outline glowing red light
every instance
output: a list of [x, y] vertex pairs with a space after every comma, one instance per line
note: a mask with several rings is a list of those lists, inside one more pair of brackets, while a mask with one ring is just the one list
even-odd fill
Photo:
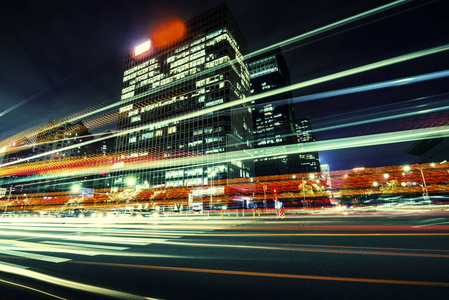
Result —
[[185, 33], [185, 24], [178, 20], [175, 21], [170, 23], [156, 32], [154, 35], [153, 40], [155, 47], [159, 47], [166, 46], [174, 42], [175, 42], [183, 37]]

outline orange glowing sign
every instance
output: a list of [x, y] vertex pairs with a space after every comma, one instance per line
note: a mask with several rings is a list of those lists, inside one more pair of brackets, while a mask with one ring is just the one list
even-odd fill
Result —
[[166, 46], [180, 39], [184, 36], [185, 32], [185, 24], [178, 20], [175, 21], [170, 23], [156, 32], [154, 35], [153, 40], [156, 47], [159, 47]]
[[135, 52], [135, 56], [137, 56], [149, 50], [151, 46], [151, 41], [149, 40], [145, 42], [137, 46], [136, 45]]

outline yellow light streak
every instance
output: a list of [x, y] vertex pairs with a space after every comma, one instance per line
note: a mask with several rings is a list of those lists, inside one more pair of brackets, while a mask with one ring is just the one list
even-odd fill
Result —
[[402, 280], [377, 279], [361, 278], [340, 277], [328, 276], [301, 275], [297, 274], [266, 273], [262, 272], [235, 271], [229, 270], [206, 269], [194, 268], [175, 267], [163, 266], [141, 265], [110, 263], [94, 262], [72, 261], [69, 263], [85, 264], [92, 265], [113, 267], [136, 268], [157, 270], [166, 271], [194, 272], [198, 273], [219, 274], [229, 275], [250, 276], [264, 277], [281, 278], [304, 279], [314, 280], [335, 281], [367, 283], [392, 284], [407, 285], [432, 286], [449, 287], [449, 283], [443, 282], [412, 281]]
[[27, 289], [40, 293], [53, 297], [59, 299], [66, 300], [66, 298], [63, 298], [38, 289], [27, 286], [20, 284], [8, 281], [1, 279], [0, 280], [0, 281], [8, 284], [16, 286]]

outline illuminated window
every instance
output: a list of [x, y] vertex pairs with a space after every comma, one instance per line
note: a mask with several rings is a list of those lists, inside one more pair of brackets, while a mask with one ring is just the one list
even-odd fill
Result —
[[129, 117], [137, 115], [139, 112], [139, 110], [137, 109], [135, 110], [129, 111], [128, 116]]
[[221, 97], [221, 99], [219, 99], [209, 102], [204, 105], [204, 107], [209, 107], [217, 105], [224, 103], [224, 101]]
[[148, 139], [153, 137], [153, 132], [149, 132], [141, 135], [141, 140], [143, 140]]
[[133, 108], [133, 104], [129, 104], [129, 105], [121, 107], [119, 111], [119, 113], [121, 113], [132, 110]]
[[200, 130], [194, 130], [193, 132], [193, 136], [200, 135], [203, 133], [203, 129], [198, 129]]
[[177, 129], [177, 127], [175, 126], [171, 127], [169, 127], [168, 130], [168, 134], [175, 133], [176, 133]]
[[160, 130], [156, 130], [155, 133], [155, 135], [156, 137], [161, 136], [163, 135], [163, 131], [161, 128]]
[[137, 116], [135, 116], [131, 118], [131, 123], [136, 122], [141, 120], [141, 116], [139, 115]]
[[123, 100], [131, 97], [134, 96], [134, 91], [130, 92], [121, 96], [122, 101]]
[[199, 140], [191, 142], [188, 143], [188, 147], [193, 147], [203, 144], [203, 141], [202, 140]]
[[136, 88], [134, 87], [136, 86], [132, 85], [126, 88], [122, 89], [122, 94], [124, 94], [130, 91], [132, 91]]

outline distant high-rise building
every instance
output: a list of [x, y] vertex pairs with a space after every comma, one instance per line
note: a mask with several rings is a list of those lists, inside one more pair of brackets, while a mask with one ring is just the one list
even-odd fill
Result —
[[[46, 153], [50, 154], [34, 159], [36, 161], [62, 159], [91, 154], [89, 146], [86, 146], [64, 150], [62, 148], [76, 144], [89, 141], [94, 139], [93, 135], [92, 135], [82, 121], [73, 124], [69, 123], [64, 123], [60, 125], [53, 125], [51, 121], [47, 129], [40, 131], [37, 135], [36, 142], [33, 150], [35, 155]], [[62, 150], [58, 152], [53, 152], [59, 149]]]
[[[40, 131], [35, 138], [34, 144], [27, 138], [23, 138], [13, 144], [4, 158], [3, 164], [11, 162], [15, 160], [26, 159], [29, 163], [36, 162], [50, 161], [69, 159], [73, 159], [79, 157], [86, 159], [91, 153], [91, 149], [89, 145], [81, 146], [69, 149], [63, 148], [89, 141], [94, 138], [82, 121], [75, 123], [61, 123], [54, 121], [50, 121], [46, 128]], [[15, 192], [23, 192], [24, 183], [28, 192], [36, 192], [65, 191], [69, 190], [73, 180], [70, 177], [47, 181], [48, 177], [45, 177], [37, 179], [32, 173], [31, 176], [27, 175], [14, 175], [2, 180], [1, 185], [15, 185]]]
[[[291, 100], [292, 96], [291, 92], [284, 92], [252, 102], [253, 106], [252, 110], [253, 114], [254, 136], [254, 147], [258, 148], [305, 143], [314, 140], [311, 133], [310, 122], [307, 118], [306, 120], [295, 121], [294, 109]], [[282, 53], [280, 49], [275, 49], [268, 52], [253, 57], [248, 60], [248, 65], [251, 81], [251, 94], [254, 95], [280, 88], [285, 87], [290, 85], [290, 77], [288, 68]], [[283, 155], [262, 157], [255, 159], [255, 176], [261, 176], [319, 171], [318, 153], [305, 153], [300, 155]]]
[[[295, 154], [289, 156], [289, 164], [291, 173], [300, 173], [321, 172], [319, 156], [318, 152], [307, 152], [305, 153]], [[295, 124], [296, 132], [296, 139], [298, 147], [300, 148], [306, 143], [314, 142], [316, 141], [315, 137], [312, 132], [312, 126], [309, 118], [302, 118], [304, 119], [297, 120]]]
[[[116, 147], [120, 160], [138, 159], [155, 161], [184, 157], [200, 157], [251, 148], [251, 133], [252, 121], [249, 109], [241, 106], [224, 111], [206, 112], [198, 117], [189, 118], [189, 114], [243, 98], [249, 95], [249, 74], [242, 55], [246, 53], [246, 43], [239, 32], [236, 22], [227, 5], [223, 4], [203, 14], [184, 23], [179, 21], [173, 22], [154, 34], [152, 38], [127, 53], [123, 81], [118, 131], [132, 130], [118, 138]], [[214, 162], [200, 160], [193, 164], [180, 160], [172, 165], [141, 170], [117, 171], [114, 175], [114, 183], [115, 187], [126, 186], [126, 178], [132, 178], [132, 183], [166, 187], [191, 186], [208, 185], [211, 180], [251, 176], [251, 164], [243, 161], [226, 161], [217, 156]]]
[[23, 159], [27, 158], [33, 155], [32, 141], [26, 137], [23, 137], [18, 140], [13, 142], [10, 147], [4, 147], [6, 148], [3, 156], [2, 164], [4, 164]]

